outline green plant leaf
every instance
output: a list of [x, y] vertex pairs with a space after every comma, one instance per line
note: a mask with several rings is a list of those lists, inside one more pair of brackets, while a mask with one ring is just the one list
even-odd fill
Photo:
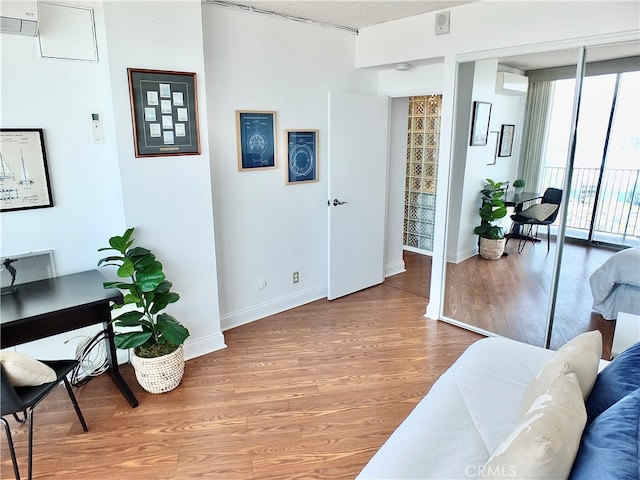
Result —
[[126, 349], [134, 348], [143, 344], [152, 336], [152, 332], [128, 332], [124, 333], [120, 333], [115, 336], [115, 344], [117, 348]]
[[175, 345], [181, 345], [190, 334], [188, 330], [173, 317], [168, 314], [164, 313], [157, 316], [157, 328], [162, 333], [162, 337], [167, 341]]
[[140, 320], [144, 316], [143, 312], [137, 311], [129, 311], [124, 313], [113, 319], [113, 322], [119, 326], [125, 327], [140, 326], [141, 324]]
[[126, 258], [123, 261], [122, 265], [118, 268], [117, 275], [120, 277], [124, 278], [133, 277], [135, 269], [133, 263], [130, 259]]
[[124, 254], [126, 250], [130, 247], [133, 242], [130, 238], [133, 231], [133, 229], [128, 229], [122, 237], [120, 236], [114, 236], [110, 238], [109, 243], [112, 249], [116, 250], [123, 254]]
[[136, 280], [136, 284], [138, 285], [142, 292], [151, 292], [155, 290], [157, 286], [161, 284], [165, 279], [165, 275], [161, 270], [159, 271], [156, 270], [149, 273], [141, 273], [137, 275]]
[[180, 298], [178, 294], [173, 292], [169, 292], [165, 293], [154, 293], [153, 305], [150, 311], [153, 314], [157, 313], [166, 308], [168, 304], [175, 303]]
[[107, 265], [105, 262], [119, 262], [117, 263], [109, 263], [108, 265], [115, 265], [117, 266], [121, 264], [121, 262], [126, 258], [122, 256], [109, 256], [103, 258], [99, 260], [98, 265], [99, 266], [103, 264]]
[[119, 281], [112, 281], [108, 282], [104, 282], [102, 287], [106, 289], [115, 288], [127, 290], [134, 286], [133, 284]]

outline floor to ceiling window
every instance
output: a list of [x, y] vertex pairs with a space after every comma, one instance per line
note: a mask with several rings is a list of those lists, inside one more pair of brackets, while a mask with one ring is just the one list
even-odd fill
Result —
[[[622, 245], [640, 245], [640, 118], [638, 112], [640, 85], [640, 71], [585, 77], [584, 82], [580, 118], [578, 125], [574, 169], [570, 194], [568, 198], [567, 236], [590, 241]], [[564, 178], [575, 78], [555, 81], [550, 125], [547, 135], [546, 151], [542, 187], [561, 186]]]

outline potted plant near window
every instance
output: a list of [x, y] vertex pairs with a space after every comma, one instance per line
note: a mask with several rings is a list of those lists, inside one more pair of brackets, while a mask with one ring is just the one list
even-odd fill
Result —
[[525, 185], [525, 181], [522, 179], [516, 179], [513, 183], [515, 194], [521, 194], [523, 190]]
[[134, 241], [132, 237], [135, 228], [130, 228], [121, 236], [112, 236], [109, 241], [110, 247], [99, 248], [99, 252], [112, 250], [118, 253], [101, 259], [97, 266], [117, 266], [117, 276], [127, 280], [104, 282], [104, 288], [117, 288], [126, 292], [123, 303], [112, 305], [114, 310], [127, 306], [134, 307], [112, 319], [116, 327], [138, 327], [115, 335], [115, 344], [118, 348], [131, 349], [131, 362], [135, 370], [137, 380], [144, 389], [151, 393], [160, 393], [169, 391], [177, 387], [181, 380], [184, 372], [184, 354], [182, 345], [189, 335], [189, 331], [172, 316], [162, 311], [170, 304], [174, 303], [180, 298], [178, 294], [171, 291], [172, 283], [166, 280], [162, 265], [150, 250], [133, 245]]
[[496, 260], [500, 258], [504, 251], [505, 242], [504, 231], [502, 226], [492, 223], [508, 215], [505, 203], [502, 199], [505, 192], [502, 182], [495, 182], [490, 179], [486, 179], [484, 188], [481, 191], [481, 196], [482, 202], [479, 211], [481, 219], [481, 224], [474, 229], [474, 233], [480, 237], [479, 248], [479, 253], [481, 257], [489, 260]]

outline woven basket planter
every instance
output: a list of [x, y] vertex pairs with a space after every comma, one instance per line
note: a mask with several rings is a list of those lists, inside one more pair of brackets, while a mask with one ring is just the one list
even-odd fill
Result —
[[134, 368], [137, 380], [144, 390], [151, 393], [156, 394], [167, 392], [176, 388], [179, 384], [183, 376], [185, 363], [183, 346], [181, 344], [175, 351], [163, 356], [151, 358], [146, 358], [138, 357], [132, 349], [131, 352], [131, 363]]
[[482, 258], [489, 260], [496, 260], [501, 258], [504, 251], [506, 240], [505, 238], [499, 239], [489, 239], [481, 237], [480, 240], [480, 244], [479, 253]]

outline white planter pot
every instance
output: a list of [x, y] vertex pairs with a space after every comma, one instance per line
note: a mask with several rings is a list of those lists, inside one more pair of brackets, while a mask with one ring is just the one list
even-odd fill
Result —
[[522, 193], [523, 191], [523, 187], [514, 187], [514, 191], [516, 195], [518, 195]]
[[497, 240], [480, 237], [480, 244], [479, 253], [482, 258], [489, 260], [497, 260], [501, 258], [504, 251], [506, 240], [505, 238], [499, 239]]
[[167, 392], [176, 388], [179, 384], [183, 376], [185, 363], [183, 346], [181, 344], [175, 351], [163, 356], [151, 358], [146, 358], [138, 357], [133, 349], [131, 351], [131, 363], [134, 368], [137, 381], [145, 391], [156, 394]]

